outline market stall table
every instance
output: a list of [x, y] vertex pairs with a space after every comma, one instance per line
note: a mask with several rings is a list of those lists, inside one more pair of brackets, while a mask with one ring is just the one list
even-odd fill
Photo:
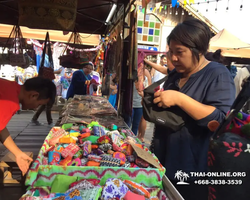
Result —
[[[38, 157], [32, 165], [26, 179], [26, 185], [30, 186], [27, 194], [32, 195], [39, 188], [45, 188], [52, 191], [66, 194], [73, 188], [68, 185], [65, 190], [55, 189], [59, 179], [60, 184], [62, 180], [76, 178], [72, 182], [80, 183], [81, 179], [87, 180], [98, 180], [98, 185], [106, 187], [111, 181], [120, 182], [130, 189], [133, 193], [142, 194], [133, 190], [129, 187], [134, 184], [140, 188], [148, 188], [148, 191], [155, 194], [158, 199], [181, 199], [179, 194], [172, 185], [165, 175], [165, 170], [156, 157], [145, 147], [140, 142], [122, 120], [118, 118], [115, 109], [110, 105], [106, 99], [100, 97], [82, 96], [75, 96], [73, 100], [68, 102], [63, 111], [61, 123], [62, 127], [53, 127], [45, 140]], [[104, 188], [99, 196], [111, 195], [112, 194], [105, 194]], [[168, 196], [166, 196], [162, 189], [168, 192]], [[149, 198], [147, 191], [145, 197]]]

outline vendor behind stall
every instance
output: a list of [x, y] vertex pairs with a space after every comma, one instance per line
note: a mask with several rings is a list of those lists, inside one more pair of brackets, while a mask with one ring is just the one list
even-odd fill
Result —
[[70, 86], [67, 93], [67, 99], [72, 98], [75, 94], [80, 95], [86, 95], [87, 93], [87, 86], [91, 79], [90, 73], [92, 72], [94, 68], [93, 63], [89, 61], [85, 58], [82, 58], [81, 62], [80, 66], [81, 64], [82, 69], [75, 72], [74, 72]]
[[29, 162], [33, 160], [29, 157], [17, 147], [10, 135], [9, 131], [6, 127], [11, 118], [20, 108], [19, 104], [21, 104], [23, 109], [34, 109], [41, 105], [47, 104], [49, 100], [54, 99], [56, 94], [56, 89], [54, 83], [47, 79], [40, 77], [32, 78], [27, 80], [22, 86], [15, 82], [2, 79], [0, 79], [0, 140], [9, 151], [15, 155], [17, 164], [22, 172], [26, 173], [29, 167]]

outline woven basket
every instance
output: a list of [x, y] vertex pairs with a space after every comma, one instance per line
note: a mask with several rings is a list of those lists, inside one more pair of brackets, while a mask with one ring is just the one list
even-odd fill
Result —
[[19, 26], [26, 26], [30, 28], [50, 29], [55, 30], [67, 30], [71, 31], [74, 29], [76, 16], [77, 6], [77, 0], [52, 0], [54, 1], [48, 0], [18, 0], [19, 14]]

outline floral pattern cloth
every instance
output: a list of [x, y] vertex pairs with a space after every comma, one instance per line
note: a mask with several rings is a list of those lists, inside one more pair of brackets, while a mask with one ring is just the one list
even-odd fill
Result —
[[125, 196], [129, 189], [128, 188], [121, 180], [115, 178], [111, 178], [107, 180], [105, 186], [104, 186], [101, 198], [103, 200], [107, 200], [115, 198], [121, 199], [122, 198]]

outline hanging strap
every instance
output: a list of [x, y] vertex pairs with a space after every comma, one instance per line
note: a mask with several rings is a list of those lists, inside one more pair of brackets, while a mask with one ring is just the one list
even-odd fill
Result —
[[46, 51], [47, 47], [48, 49], [48, 54], [50, 66], [49, 67], [53, 69], [53, 64], [52, 53], [50, 41], [49, 34], [47, 31], [46, 36], [43, 50], [42, 59], [40, 67], [43, 67], [44, 66]]
[[225, 118], [218, 128], [215, 133], [214, 133], [212, 138], [214, 139], [223, 134], [226, 129], [227, 125], [236, 117], [238, 113], [242, 108], [248, 100], [250, 97], [250, 75], [247, 80], [244, 83], [242, 89], [237, 97], [234, 102], [231, 108], [229, 113]]

